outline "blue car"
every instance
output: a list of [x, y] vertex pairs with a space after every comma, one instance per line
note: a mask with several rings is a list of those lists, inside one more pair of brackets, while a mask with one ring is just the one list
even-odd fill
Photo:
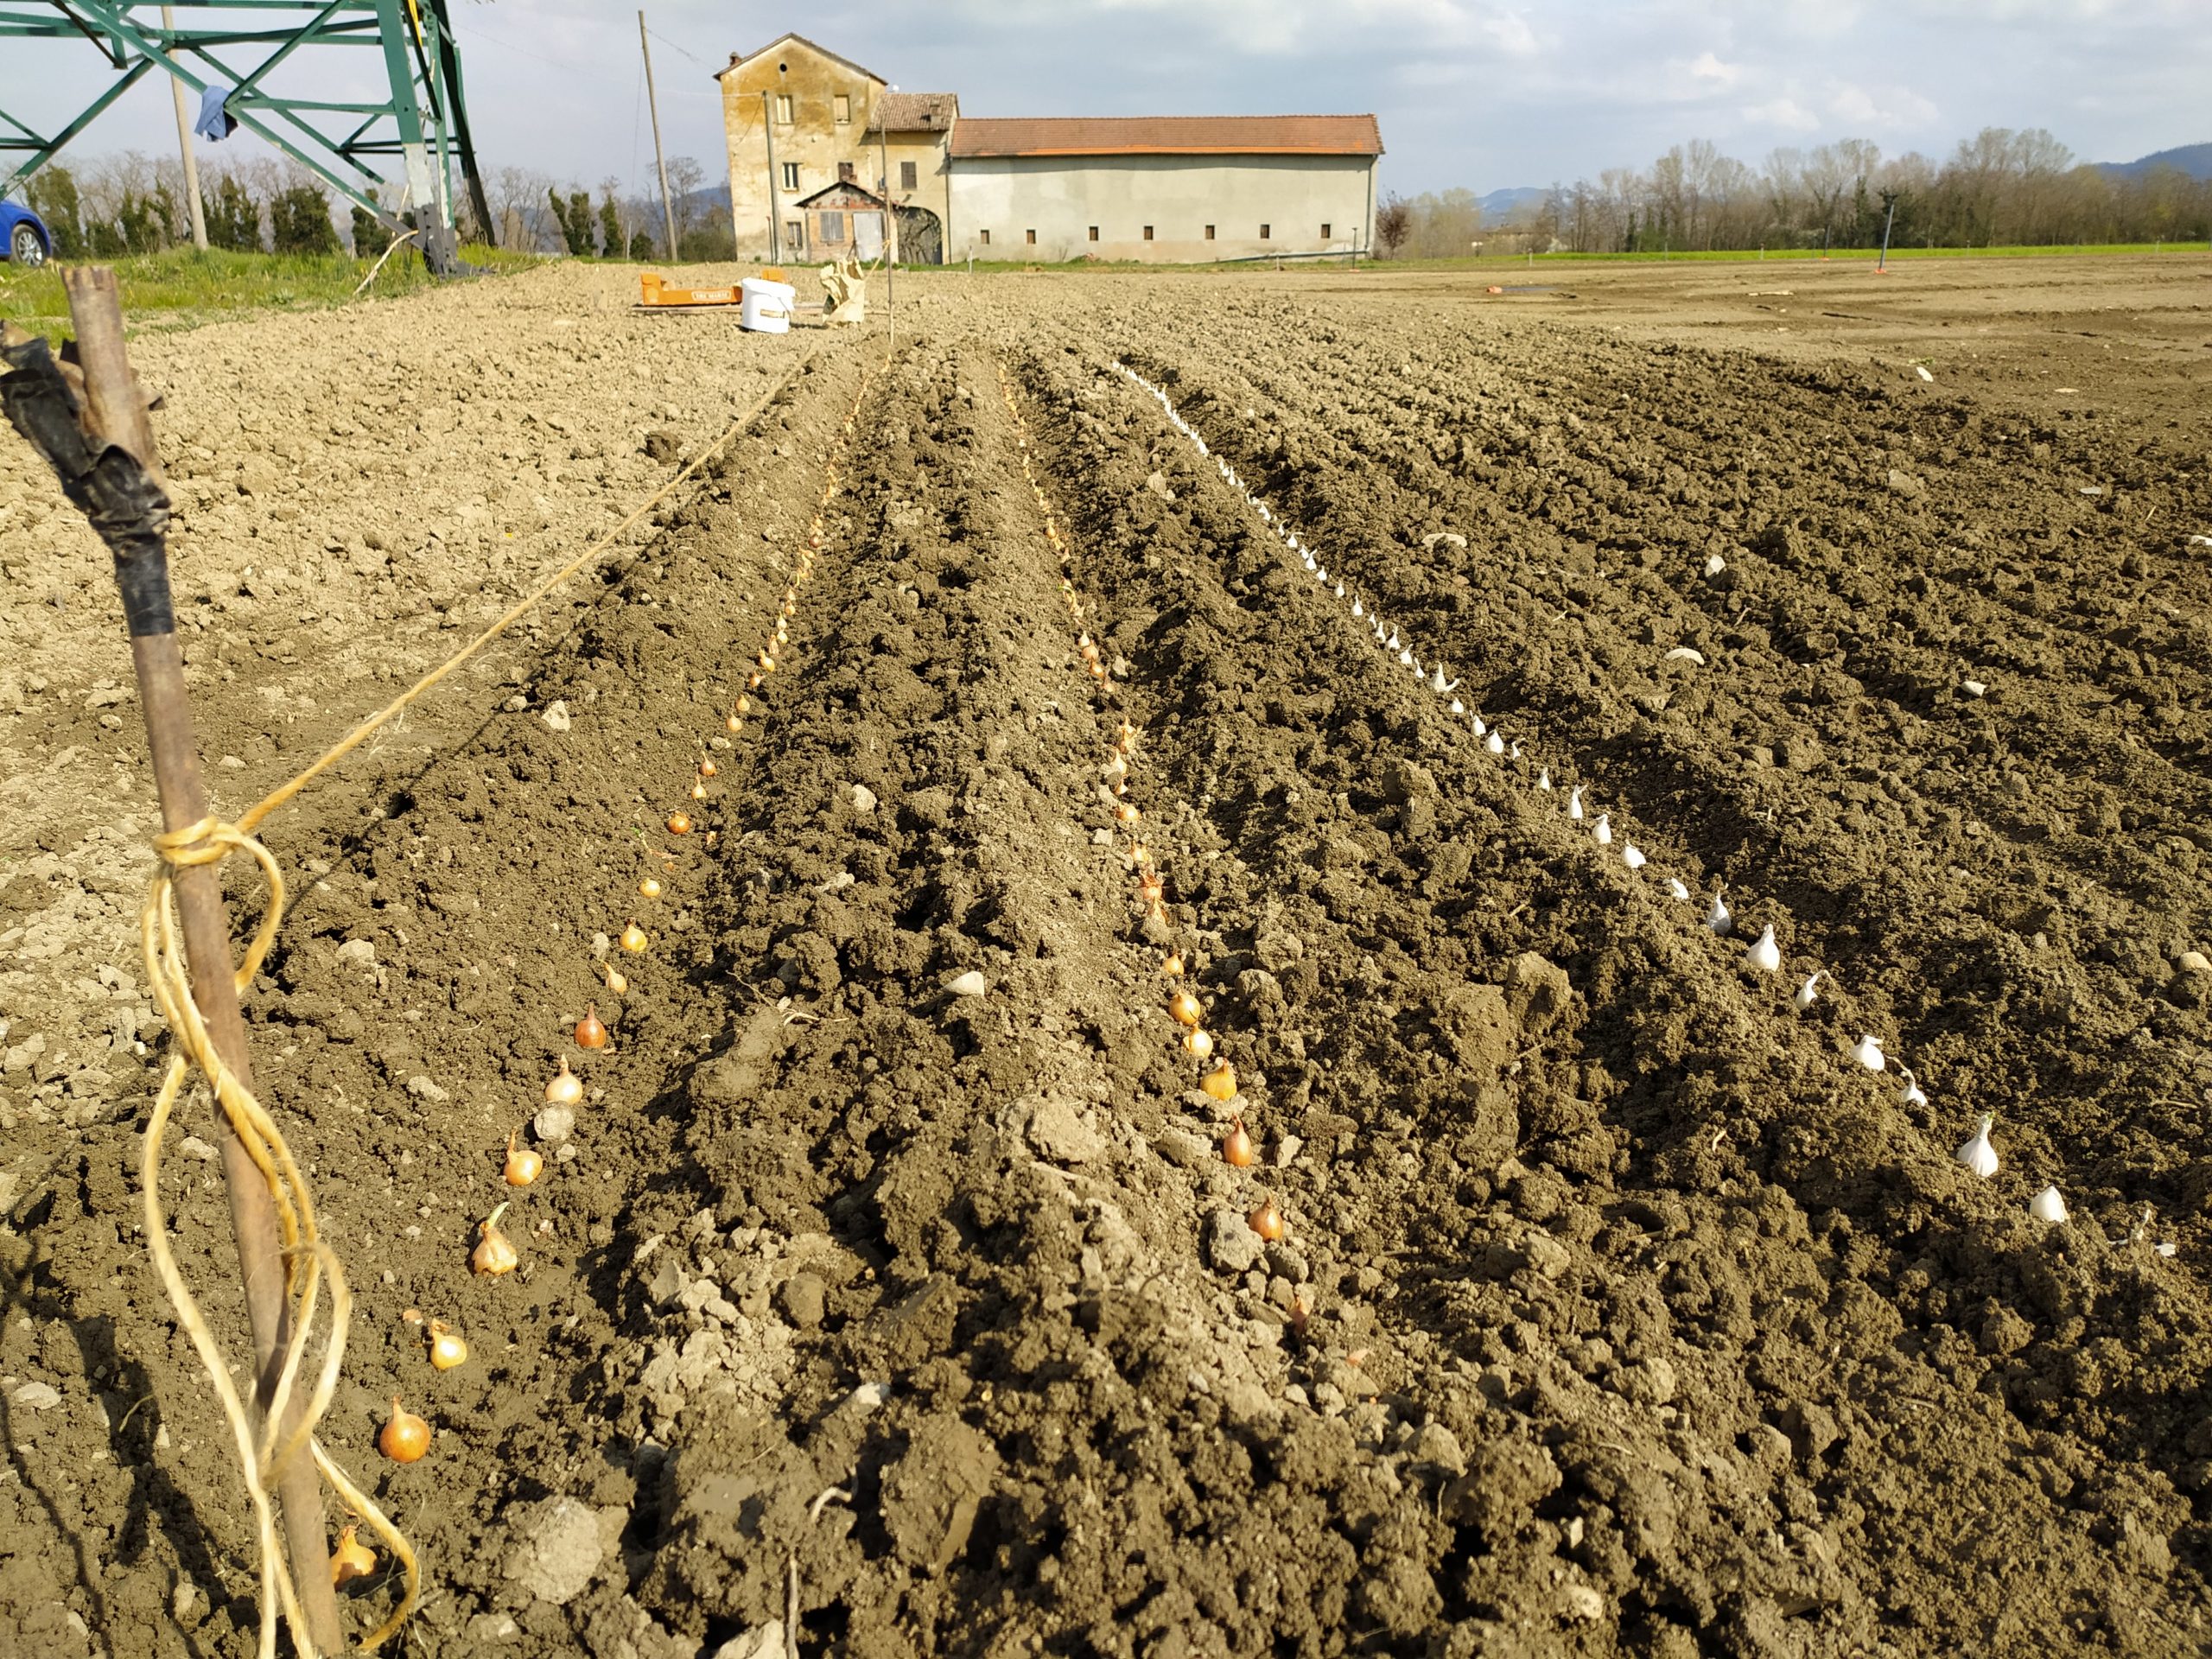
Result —
[[26, 269], [35, 269], [44, 264], [53, 251], [52, 235], [40, 219], [28, 208], [10, 201], [0, 200], [0, 258], [10, 259]]

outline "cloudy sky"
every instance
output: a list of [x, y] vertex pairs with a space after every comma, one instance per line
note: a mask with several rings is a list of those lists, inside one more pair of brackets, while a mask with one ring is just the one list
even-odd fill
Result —
[[[697, 156], [714, 179], [725, 172], [712, 70], [792, 27], [911, 91], [955, 91], [969, 115], [1375, 111], [1382, 123], [1385, 188], [1404, 192], [1567, 182], [1612, 165], [1643, 165], [1671, 143], [1703, 136], [1754, 164], [1773, 147], [1856, 137], [1941, 156], [1980, 126], [2046, 127], [2085, 160], [2118, 160], [2212, 137], [2212, 0], [820, 0], [796, 13], [724, 0], [651, 0], [646, 7], [668, 151]], [[594, 0], [459, 0], [454, 10], [480, 155], [486, 168], [517, 163], [588, 183], [611, 174], [643, 184], [652, 168], [633, 8]], [[0, 75], [0, 107], [42, 128], [104, 85], [99, 59], [87, 44], [10, 44]], [[77, 142], [79, 154], [175, 147], [167, 88], [148, 81]], [[288, 86], [336, 92], [342, 83], [306, 73]], [[323, 54], [368, 70], [369, 53]]]

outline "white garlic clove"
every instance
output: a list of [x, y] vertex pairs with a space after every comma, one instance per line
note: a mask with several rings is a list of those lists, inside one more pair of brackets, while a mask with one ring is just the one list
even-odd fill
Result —
[[1815, 970], [1801, 984], [1793, 999], [1796, 1008], [1801, 1012], [1809, 1009], [1816, 999], [1818, 982], [1824, 976], [1824, 970]]
[[1471, 726], [1474, 735], [1480, 737], [1487, 734], [1488, 728], [1478, 713], [1471, 716]]
[[1869, 1071], [1878, 1073], [1885, 1069], [1887, 1061], [1879, 1040], [1871, 1034], [1863, 1034], [1859, 1041], [1850, 1052], [1850, 1056]]
[[1450, 704], [1450, 712], [1455, 715], [1465, 713], [1463, 702], [1455, 697]]
[[1667, 886], [1670, 897], [1678, 901], [1688, 901], [1691, 896], [1690, 890], [1678, 879], [1669, 877]]
[[1355, 597], [1352, 607], [1352, 614], [1355, 619], [1361, 619], [1366, 616], [1362, 602]]
[[1707, 926], [1718, 936], [1726, 936], [1733, 928], [1733, 916], [1720, 893], [1717, 891], [1706, 920]]
[[1770, 923], [1765, 926], [1758, 938], [1745, 952], [1745, 960], [1747, 966], [1755, 971], [1770, 974], [1778, 973], [1781, 964], [1781, 955], [1776, 939], [1774, 927]]
[[1990, 1137], [1994, 1117], [1986, 1114], [1980, 1120], [1976, 1134], [1956, 1149], [1955, 1158], [1979, 1179], [1988, 1179], [1994, 1175], [1999, 1166], [1999, 1160]]
[[1537, 786], [1541, 791], [1549, 791], [1553, 790], [1554, 786], [1547, 768], [1540, 772]]
[[1624, 845], [1622, 855], [1624, 863], [1630, 870], [1640, 869], [1647, 863], [1646, 856], [1632, 842]]
[[1929, 1098], [1918, 1084], [1916, 1077], [1910, 1068], [1900, 1064], [1897, 1068], [1903, 1081], [1899, 1094], [1900, 1104], [1907, 1106], [1929, 1104]]
[[1484, 741], [1484, 747], [1487, 752], [1494, 756], [1503, 754], [1504, 748], [1503, 739], [1496, 730], [1492, 730]]
[[1601, 813], [1594, 823], [1592, 833], [1597, 842], [1601, 846], [1609, 845], [1612, 839], [1608, 813]]
[[2037, 1193], [2028, 1205], [2028, 1214], [2031, 1219], [2052, 1224], [2063, 1224], [2069, 1220], [2068, 1211], [2063, 1197], [2054, 1184]]
[[1581, 821], [1585, 816], [1582, 802], [1583, 787], [1578, 785], [1572, 788], [1566, 814], [1571, 821]]

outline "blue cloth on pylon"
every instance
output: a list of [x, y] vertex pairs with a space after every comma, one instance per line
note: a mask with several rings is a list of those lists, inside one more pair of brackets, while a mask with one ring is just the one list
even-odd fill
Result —
[[235, 130], [238, 123], [224, 105], [234, 89], [218, 84], [210, 84], [202, 94], [200, 114], [194, 129], [195, 133], [216, 143], [226, 138]]

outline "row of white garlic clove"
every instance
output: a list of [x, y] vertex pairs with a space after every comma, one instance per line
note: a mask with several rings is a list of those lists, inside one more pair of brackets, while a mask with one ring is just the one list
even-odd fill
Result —
[[[1249, 489], [1225, 459], [1215, 456], [1217, 471], [1325, 588], [1330, 579], [1312, 550], [1278, 522], [1266, 503]], [[1955, 1159], [1981, 1179], [1992, 1178], [1999, 1160], [1990, 1137], [1994, 1118], [1985, 1115], [1975, 1134], [1956, 1149]], [[1419, 677], [1423, 672], [1411, 647], [1368, 609], [1356, 594], [1351, 596], [1351, 615], [1371, 625], [1376, 642]], [[1116, 359], [1112, 366], [1157, 400], [1175, 429], [1206, 454], [1202, 438], [1175, 409], [1168, 395]], [[1767, 924], [1743, 957], [1747, 969], [1770, 975], [1780, 972], [1782, 958], [1773, 924]], [[1878, 1036], [1864, 1033], [1847, 1055], [1869, 1072], [1881, 1073], [1893, 1065]], [[2029, 1204], [2029, 1215], [2038, 1221], [2060, 1224], [2069, 1218], [2063, 1198], [2054, 1184], [2037, 1192]], [[1911, 1069], [1897, 1063], [1900, 1104], [1927, 1105], [1929, 1100]], [[1506, 753], [1506, 741], [1477, 713], [1471, 715], [1471, 730], [1489, 754]], [[1732, 931], [1734, 916], [1718, 891], [1705, 922], [1716, 937]], [[1801, 982], [1791, 1001], [1800, 1013], [1811, 1008], [1826, 971], [1816, 969]], [[1439, 697], [1450, 696], [1461, 682], [1448, 679], [1440, 661], [1431, 663], [1425, 687]], [[1614, 842], [1609, 813], [1600, 812], [1592, 825], [1592, 837], [1601, 848]], [[1586, 822], [1581, 785], [1571, 788], [1566, 811], [1570, 821]], [[1634, 843], [1623, 843], [1622, 860], [1631, 871], [1645, 868], [1649, 859]], [[1671, 897], [1683, 902], [1691, 893], [1677, 878], [1662, 878]], [[1541, 769], [1536, 788], [1548, 792], [1554, 788], [1548, 768]], [[1449, 705], [1454, 716], [1468, 712], [1456, 696]], [[1343, 601], [1347, 592], [1340, 580], [1333, 586], [1334, 597]], [[1510, 745], [1512, 759], [1522, 758], [1518, 742]], [[2159, 1245], [2161, 1255], [2172, 1255], [2174, 1246]]]

